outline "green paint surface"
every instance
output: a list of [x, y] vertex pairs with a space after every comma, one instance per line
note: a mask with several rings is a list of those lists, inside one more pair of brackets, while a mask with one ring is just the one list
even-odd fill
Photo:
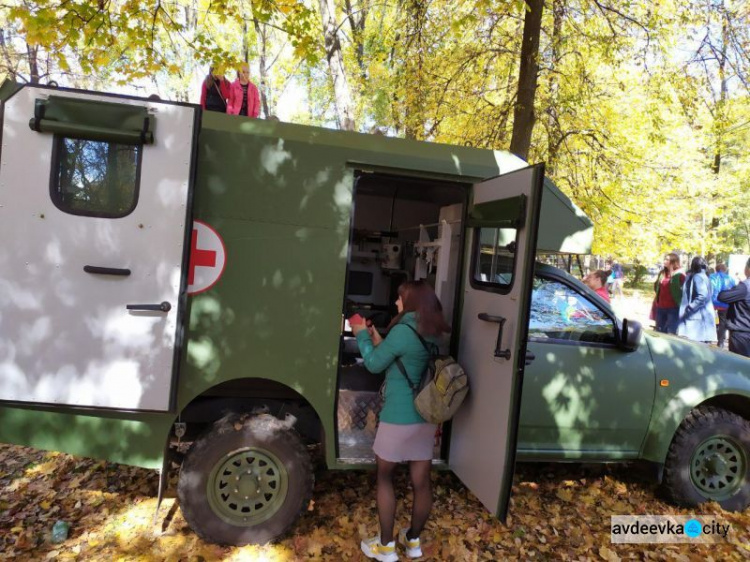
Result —
[[[45, 412], [17, 407], [0, 407], [0, 441], [37, 447], [142, 466], [159, 466], [169, 431], [177, 413], [200, 394], [223, 382], [246, 378], [272, 380], [294, 389], [312, 405], [324, 426], [328, 466], [335, 466], [335, 407], [337, 367], [355, 170], [365, 170], [472, 183], [521, 168], [526, 164], [510, 154], [456, 146], [434, 144], [235, 117], [209, 112], [203, 114], [194, 197], [194, 218], [206, 222], [220, 234], [226, 247], [226, 266], [222, 277], [210, 290], [189, 298], [189, 315], [178, 386], [177, 412], [160, 414], [82, 412], [67, 409]], [[541, 224], [550, 224], [561, 211], [570, 214], [570, 203], [552, 186], [545, 187]], [[574, 216], [564, 232], [548, 234], [546, 250], [557, 250], [572, 234], [590, 231], [590, 220]]]

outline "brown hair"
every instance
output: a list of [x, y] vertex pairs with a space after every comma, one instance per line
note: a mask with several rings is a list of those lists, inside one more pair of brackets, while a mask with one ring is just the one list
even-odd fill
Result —
[[215, 68], [216, 67], [212, 66], [209, 68], [209, 72], [204, 81], [206, 88], [213, 88], [215, 83], [220, 83], [222, 78], [217, 78], [214, 74]]
[[407, 312], [415, 312], [417, 320], [417, 331], [424, 336], [437, 336], [449, 332], [450, 328], [444, 320], [442, 306], [433, 289], [427, 282], [421, 280], [417, 281], [407, 281], [399, 286], [398, 293], [401, 298], [404, 310], [394, 318], [389, 325], [389, 329], [396, 325]]
[[679, 266], [681, 265], [680, 259], [678, 255], [674, 253], [668, 253], [666, 257], [670, 264], [674, 265], [675, 264]]
[[612, 270], [597, 270], [591, 273], [591, 274], [599, 278], [600, 282], [601, 282], [602, 286], [605, 286], [608, 279], [612, 272]]

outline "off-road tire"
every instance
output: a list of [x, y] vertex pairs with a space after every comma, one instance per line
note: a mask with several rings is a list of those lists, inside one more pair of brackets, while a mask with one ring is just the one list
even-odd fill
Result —
[[[731, 511], [742, 511], [750, 505], [750, 421], [723, 409], [711, 406], [704, 406], [691, 411], [679, 427], [670, 446], [665, 464], [663, 486], [670, 499], [677, 504], [691, 507], [707, 501], [715, 500], [725, 509]], [[709, 460], [714, 455], [720, 474], [711, 473], [713, 466]], [[711, 493], [710, 488], [716, 491]]]
[[[246, 417], [234, 416], [219, 420], [196, 440], [187, 454], [181, 468], [177, 491], [181, 510], [186, 521], [198, 536], [208, 542], [226, 545], [264, 544], [282, 535], [295, 523], [302, 511], [306, 509], [313, 490], [314, 474], [310, 457], [298, 434], [291, 426], [291, 422], [280, 420], [268, 413]], [[257, 508], [243, 500], [246, 496], [223, 494], [228, 481], [240, 480], [245, 478], [243, 495], [248, 489], [258, 494], [261, 512], [241, 512]], [[251, 475], [251, 469], [256, 473], [268, 471], [273, 489], [264, 481], [265, 489], [259, 484], [261, 476]]]

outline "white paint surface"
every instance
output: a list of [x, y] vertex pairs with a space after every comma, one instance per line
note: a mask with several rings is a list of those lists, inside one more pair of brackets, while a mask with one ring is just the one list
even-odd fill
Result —
[[[2, 158], [0, 170], [0, 276], [0, 399], [82, 406], [164, 411], [168, 409], [172, 377], [179, 287], [183, 252], [193, 130], [194, 109], [142, 100], [131, 100], [27, 87], [11, 98], [5, 106]], [[49, 197], [53, 135], [31, 131], [28, 123], [34, 112], [34, 100], [53, 95], [145, 106], [156, 116], [155, 144], [143, 147], [138, 205], [133, 212], [124, 218], [108, 219], [70, 215], [56, 208]], [[129, 278], [90, 274], [83, 271], [85, 265], [131, 269]], [[165, 301], [172, 305], [170, 312], [128, 312], [126, 304], [157, 304]]]

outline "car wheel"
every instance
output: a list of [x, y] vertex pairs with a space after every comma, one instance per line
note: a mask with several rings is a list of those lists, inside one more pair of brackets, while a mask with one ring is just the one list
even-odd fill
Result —
[[228, 545], [263, 544], [276, 538], [288, 530], [307, 506], [312, 493], [314, 476], [310, 457], [298, 434], [291, 426], [294, 421], [285, 421], [268, 414], [249, 417], [231, 417], [220, 420], [196, 440], [186, 456], [181, 469], [178, 484], [178, 496], [182, 513], [190, 527], [203, 539], [209, 542]]
[[695, 506], [706, 501], [717, 501], [725, 510], [742, 511], [750, 504], [750, 422], [736, 414], [716, 407], [704, 406], [692, 411], [678, 428], [668, 452], [664, 472], [664, 485], [668, 494], [675, 503], [687, 506]]

